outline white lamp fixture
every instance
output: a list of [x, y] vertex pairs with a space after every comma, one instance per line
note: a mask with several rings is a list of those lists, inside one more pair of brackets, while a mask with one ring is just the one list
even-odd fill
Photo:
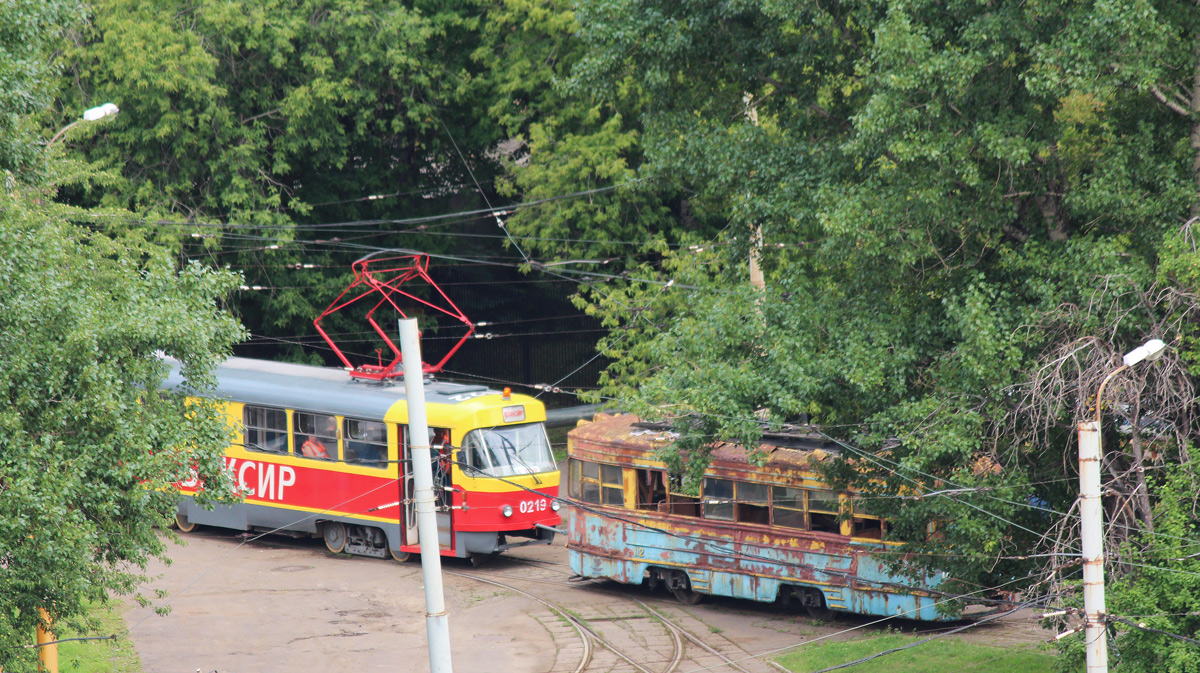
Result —
[[91, 108], [85, 111], [81, 119], [77, 119], [61, 129], [50, 140], [47, 145], [52, 145], [62, 137], [67, 131], [80, 123], [85, 121], [92, 122], [117, 114], [119, 110], [118, 106], [112, 103], [107, 103], [100, 106]]
[[83, 119], [87, 121], [96, 121], [103, 118], [117, 114], [119, 111], [119, 107], [112, 103], [107, 103], [101, 106], [88, 109], [83, 114]]
[[1152, 361], [1158, 359], [1165, 350], [1166, 345], [1161, 339], [1153, 339], [1148, 341], [1144, 344], [1124, 355], [1123, 360], [1124, 365], [1129, 367], [1143, 361]]

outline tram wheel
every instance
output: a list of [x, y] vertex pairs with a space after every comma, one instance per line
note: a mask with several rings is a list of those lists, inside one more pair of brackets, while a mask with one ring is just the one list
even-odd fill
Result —
[[703, 595], [688, 588], [682, 588], [673, 589], [672, 593], [677, 601], [685, 605], [696, 605], [702, 600]]
[[347, 535], [345, 527], [341, 522], [327, 521], [323, 527], [323, 535], [324, 541], [329, 551], [336, 554], [344, 551], [347, 541]]
[[682, 577], [674, 585], [670, 590], [677, 601], [685, 605], [696, 605], [702, 600], [703, 595], [691, 589], [690, 582], [686, 574], [681, 573]]
[[400, 563], [404, 563], [409, 561], [413, 556], [411, 552], [400, 552], [396, 550], [388, 548], [393, 559]]
[[182, 513], [176, 513], [175, 520], [175, 526], [180, 532], [187, 533], [191, 533], [196, 529], [197, 525], [196, 523], [192, 522]]
[[826, 621], [832, 618], [833, 614], [832, 610], [826, 604], [823, 593], [819, 591], [814, 591], [815, 596], [810, 595], [806, 601], [804, 606], [809, 618]]

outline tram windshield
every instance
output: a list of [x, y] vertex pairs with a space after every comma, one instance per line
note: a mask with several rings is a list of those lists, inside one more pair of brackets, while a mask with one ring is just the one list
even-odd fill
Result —
[[557, 469], [543, 424], [530, 424], [471, 430], [465, 437], [462, 450], [462, 461], [471, 468], [492, 476], [509, 476], [550, 472]]

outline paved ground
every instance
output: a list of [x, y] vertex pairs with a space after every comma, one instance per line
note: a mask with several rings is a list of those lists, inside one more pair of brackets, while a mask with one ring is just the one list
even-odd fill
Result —
[[[174, 565], [151, 569], [163, 575], [151, 586], [172, 596], [169, 616], [154, 615], [150, 609], [131, 607], [126, 615], [131, 637], [147, 672], [194, 671], [226, 673], [288, 671], [428, 671], [423, 594], [419, 563], [401, 564], [391, 561], [328, 554], [317, 542], [298, 547], [293, 539], [265, 540], [238, 547], [239, 541], [223, 533], [204, 532], [187, 537], [187, 547], [171, 549]], [[551, 667], [554, 653], [544, 651], [549, 639], [539, 623], [527, 615], [526, 600], [453, 582], [445, 590], [457, 671], [546, 671]]]
[[[273, 537], [245, 544], [230, 531], [202, 530], [184, 537], [188, 545], [170, 549], [174, 564], [150, 568], [161, 577], [150, 586], [170, 596], [171, 613], [164, 617], [131, 604], [125, 617], [146, 672], [229, 673], [316, 671], [428, 671], [423, 594], [419, 564], [329, 554], [320, 541]], [[566, 650], [578, 646], [573, 631], [534, 599], [465, 577], [447, 576], [445, 589], [456, 673], [572, 671], [580, 659]], [[875, 627], [844, 634], [840, 632], [870, 620], [852, 616], [820, 623], [770, 605], [724, 599], [710, 599], [695, 607], [666, 607], [674, 619], [721, 650], [740, 656], [772, 651], [838, 632], [841, 639], [879, 630]], [[465, 561], [445, 559], [445, 569], [493, 578], [557, 603], [576, 614], [620, 610], [620, 605], [653, 598], [645, 590], [606, 582], [570, 583], [564, 547], [524, 547], [477, 569]], [[974, 639], [1012, 647], [1046, 638], [1025, 615], [967, 632]]]

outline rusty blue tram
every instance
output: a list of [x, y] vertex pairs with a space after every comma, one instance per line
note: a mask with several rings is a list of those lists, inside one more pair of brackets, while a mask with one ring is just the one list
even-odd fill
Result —
[[726, 443], [717, 444], [699, 494], [684, 494], [654, 453], [674, 438], [665, 427], [641, 423], [635, 415], [597, 416], [594, 421], [582, 423], [569, 434], [568, 494], [575, 503], [568, 518], [568, 552], [571, 571], [584, 578], [606, 578], [629, 584], [663, 585], [682, 602], [692, 604], [707, 595], [800, 604], [816, 617], [842, 612], [936, 621], [948, 619], [937, 610], [939, 576], [918, 580], [892, 575], [874, 554], [902, 544], [888, 539], [888, 524], [850, 493], [835, 491], [821, 481], [816, 465], [838, 449], [820, 437], [792, 437], [759, 447], [769, 456], [761, 467], [749, 462], [744, 447]]

